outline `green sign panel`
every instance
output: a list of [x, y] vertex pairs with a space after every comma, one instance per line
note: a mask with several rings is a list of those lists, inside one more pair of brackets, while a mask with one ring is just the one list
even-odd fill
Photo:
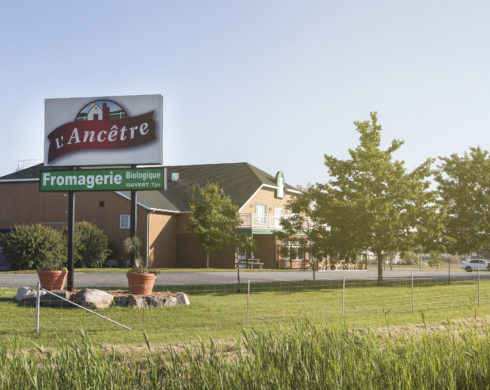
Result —
[[85, 170], [53, 171], [41, 171], [40, 180], [40, 191], [104, 191], [127, 190], [152, 190], [163, 189], [164, 185], [164, 177], [163, 168], [130, 168], [126, 169], [107, 169]]

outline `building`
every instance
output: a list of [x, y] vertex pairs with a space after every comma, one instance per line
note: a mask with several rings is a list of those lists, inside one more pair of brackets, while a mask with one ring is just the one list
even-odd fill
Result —
[[90, 109], [88, 112], [87, 117], [88, 120], [100, 120], [105, 119], [107, 118], [103, 118], [103, 111], [98, 104], [94, 104]]
[[[237, 232], [253, 235], [258, 247], [254, 257], [261, 260], [266, 268], [278, 268], [280, 263], [280, 244], [274, 233], [280, 226], [281, 217], [287, 215], [286, 203], [298, 193], [297, 189], [285, 183], [283, 174], [279, 172], [273, 176], [247, 163], [229, 163], [162, 167], [167, 173], [168, 180], [164, 191], [138, 191], [137, 196], [138, 205], [137, 220], [137, 234], [142, 241], [144, 250], [142, 254], [151, 267], [187, 267], [198, 268], [206, 266], [206, 258], [195, 235], [186, 230], [193, 187], [211, 182], [217, 183], [239, 208], [243, 223], [237, 227]], [[44, 165], [40, 164], [0, 178], [0, 229], [11, 229], [20, 224], [39, 223], [59, 229], [67, 225], [67, 193], [39, 192], [39, 174]], [[124, 266], [127, 255], [122, 252], [122, 242], [129, 236], [130, 220], [130, 193], [109, 191], [105, 192], [76, 192], [75, 221], [86, 220], [100, 227], [108, 237], [116, 259]], [[210, 266], [217, 268], [235, 268], [235, 253], [211, 255]], [[64, 169], [52, 167], [48, 169]]]

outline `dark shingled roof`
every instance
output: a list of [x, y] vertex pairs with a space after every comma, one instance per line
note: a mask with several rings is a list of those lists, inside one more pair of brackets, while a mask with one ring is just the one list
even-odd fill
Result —
[[[168, 182], [167, 191], [138, 191], [138, 202], [150, 208], [171, 211], [188, 211], [192, 195], [192, 190], [195, 185], [201, 186], [209, 182], [215, 182], [229, 195], [234, 203], [241, 207], [259, 188], [263, 184], [275, 186], [275, 177], [246, 162], [237, 163], [167, 166]], [[43, 163], [2, 177], [0, 180], [7, 180], [39, 178]], [[178, 173], [180, 178], [176, 181], [171, 181], [172, 173]], [[296, 188], [286, 184], [286, 189], [296, 190]], [[52, 167], [57, 170], [67, 168]], [[129, 197], [129, 192], [122, 193]]]
[[40, 171], [43, 169], [56, 170], [66, 170], [70, 167], [48, 167], [50, 168], [44, 167], [44, 163], [41, 163], [13, 173], [0, 177], [0, 180], [11, 180], [34, 179], [39, 179], [40, 175]]

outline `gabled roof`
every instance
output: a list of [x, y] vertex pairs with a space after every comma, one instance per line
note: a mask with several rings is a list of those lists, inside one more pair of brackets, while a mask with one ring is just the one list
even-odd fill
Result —
[[5, 181], [9, 180], [10, 181], [35, 180], [39, 180], [41, 169], [61, 170], [66, 170], [70, 168], [66, 167], [52, 167], [46, 168], [43, 163], [41, 163], [13, 173], [0, 177], [0, 181]]
[[[244, 205], [247, 201], [263, 184], [269, 186], [276, 187], [275, 177], [246, 162], [238, 163], [211, 164], [195, 165], [167, 166], [168, 182], [166, 191], [144, 191], [138, 192], [138, 202], [145, 204], [152, 208], [171, 210], [188, 211], [190, 202], [192, 197], [192, 190], [195, 185], [201, 186], [209, 182], [217, 183], [232, 200], [232, 201], [240, 207]], [[172, 173], [178, 173], [180, 178], [176, 181], [170, 180]], [[285, 189], [292, 190], [297, 190], [293, 187], [287, 184]], [[163, 205], [167, 207], [160, 207], [157, 205]]]
[[[167, 171], [168, 177], [167, 190], [149, 191], [138, 191], [138, 203], [152, 209], [180, 212], [188, 211], [194, 185], [202, 186], [208, 182], [215, 182], [231, 197], [232, 201], [240, 207], [246, 203], [262, 185], [276, 187], [275, 177], [246, 162], [236, 163], [168, 166]], [[43, 163], [2, 177], [0, 177], [0, 182], [5, 180], [20, 181], [28, 179], [34, 180], [39, 178]], [[178, 173], [180, 178], [176, 181], [171, 181], [172, 173]], [[293, 187], [286, 184], [286, 190], [298, 191]], [[129, 192], [118, 192], [124, 196], [129, 197]], [[52, 167], [56, 170], [65, 169], [61, 167]]]

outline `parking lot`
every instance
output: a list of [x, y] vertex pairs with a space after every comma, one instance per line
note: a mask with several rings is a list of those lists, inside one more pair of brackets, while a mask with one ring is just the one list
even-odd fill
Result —
[[[197, 272], [190, 271], [182, 272], [177, 271], [173, 272], [161, 272], [157, 277], [155, 285], [159, 286], [214, 285], [235, 284], [237, 280], [237, 271]], [[261, 283], [274, 282], [292, 282], [308, 280], [312, 280], [312, 271], [266, 271], [254, 272], [240, 271], [241, 282]], [[127, 280], [124, 272], [108, 273], [90, 273], [76, 272], [74, 276], [74, 288], [93, 287], [118, 287], [123, 288], [127, 287]], [[315, 273], [316, 280], [328, 281], [345, 280], [377, 280], [377, 269], [362, 271], [320, 271]], [[424, 271], [388, 270], [384, 271], [384, 280], [402, 280], [410, 279], [413, 273], [414, 279], [448, 279], [448, 269], [436, 271]], [[16, 274], [8, 273], [0, 273], [0, 287], [10, 287], [33, 286], [37, 284], [38, 278], [36, 274]], [[452, 280], [461, 279], [474, 279], [478, 276], [476, 272], [460, 272], [459, 265], [457, 269], [452, 269], [450, 276]], [[483, 271], [479, 273], [481, 279], [490, 279], [490, 272]]]

